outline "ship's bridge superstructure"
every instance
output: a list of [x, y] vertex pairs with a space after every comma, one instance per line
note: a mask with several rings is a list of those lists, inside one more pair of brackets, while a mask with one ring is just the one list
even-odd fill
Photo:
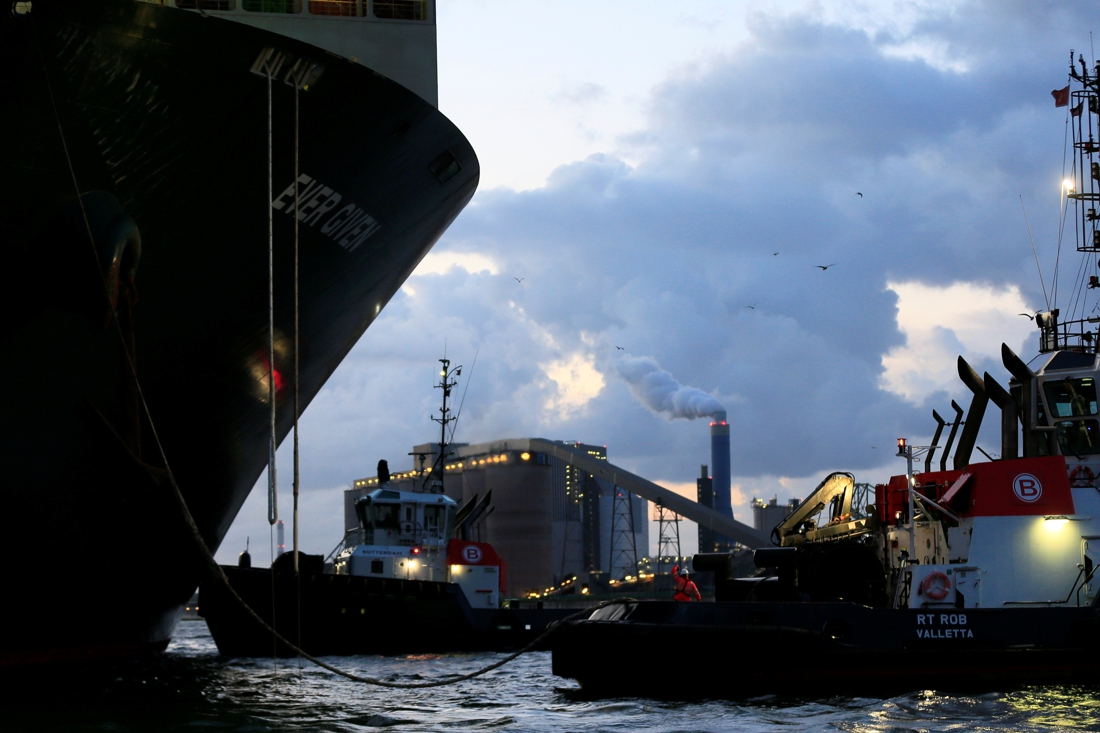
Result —
[[152, 4], [169, 6], [244, 23], [305, 42], [361, 64], [406, 87], [438, 108], [438, 89], [435, 0], [141, 0]]

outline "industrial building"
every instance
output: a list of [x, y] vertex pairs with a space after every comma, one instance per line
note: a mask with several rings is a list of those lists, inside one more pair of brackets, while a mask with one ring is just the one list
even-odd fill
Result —
[[[648, 554], [649, 538], [646, 500], [544, 452], [501, 449], [501, 443], [450, 444], [442, 478], [444, 493], [461, 504], [475, 499], [482, 500], [491, 492], [491, 503], [472, 529], [471, 539], [490, 543], [507, 563], [507, 588], [511, 596], [543, 591], [573, 576], [600, 584], [637, 573], [638, 560]], [[417, 490], [437, 459], [439, 443], [417, 445], [412, 452], [414, 467], [409, 471], [391, 474], [391, 487], [400, 490]], [[377, 476], [358, 479], [345, 493], [345, 527], [353, 530], [358, 524], [353, 505], [358, 498], [379, 487]], [[607, 460], [606, 446], [554, 441], [603, 462]]]
[[779, 504], [776, 496], [766, 502], [757, 498], [753, 499], [752, 504], [754, 528], [767, 535], [799, 506], [800, 499], [792, 498], [785, 504]]

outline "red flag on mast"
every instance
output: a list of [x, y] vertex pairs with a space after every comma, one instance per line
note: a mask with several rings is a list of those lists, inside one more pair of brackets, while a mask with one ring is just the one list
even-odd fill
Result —
[[1056, 107], [1064, 107], [1069, 105], [1069, 94], [1070, 88], [1068, 85], [1064, 88], [1059, 90], [1053, 90], [1051, 93], [1054, 99]]
[[1082, 101], [1077, 105], [1070, 110], [1070, 114], [1075, 117], [1079, 117], [1082, 115], [1083, 111], [1084, 102]]

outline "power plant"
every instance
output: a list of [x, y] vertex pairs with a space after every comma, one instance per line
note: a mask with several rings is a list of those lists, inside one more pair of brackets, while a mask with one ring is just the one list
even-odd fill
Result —
[[[426, 443], [413, 448], [413, 469], [387, 476], [392, 489], [440, 491], [462, 505], [469, 505], [477, 518], [468, 525], [468, 539], [490, 543], [507, 563], [504, 574], [510, 596], [541, 594], [570, 582], [608, 587], [639, 577], [639, 564], [649, 553], [648, 499], [669, 522], [675, 515], [698, 523], [701, 552], [723, 551], [736, 545], [759, 546], [767, 542], [765, 533], [732, 519], [729, 428], [725, 412], [717, 412], [710, 426], [713, 476], [702, 466], [696, 502], [608, 462], [606, 446], [532, 438], [500, 440], [473, 445], [449, 443], [441, 475], [432, 473], [432, 465], [438, 466], [439, 443]], [[380, 476], [357, 479], [345, 493], [345, 529], [350, 532], [359, 527], [354, 501], [380, 487]]]

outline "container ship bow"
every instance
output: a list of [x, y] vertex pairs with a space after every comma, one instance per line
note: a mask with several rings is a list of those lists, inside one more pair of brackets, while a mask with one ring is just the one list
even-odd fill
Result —
[[[125, 0], [7, 2], [0, 17], [3, 155], [0, 159], [0, 243], [6, 286], [0, 292], [7, 325], [0, 333], [0, 381], [5, 387], [0, 439], [4, 469], [0, 484], [7, 563], [0, 626], [0, 666], [138, 653], [165, 647], [200, 576], [202, 560], [174, 500], [164, 456], [209, 547], [216, 548], [266, 465], [270, 432], [269, 382], [274, 382], [280, 440], [292, 426], [294, 247], [300, 242], [300, 401], [304, 408], [475, 191], [480, 170], [475, 154], [461, 132], [435, 108], [434, 3], [429, 0], [170, 0], [159, 4]], [[274, 366], [268, 358], [269, 225], [274, 243]]]

